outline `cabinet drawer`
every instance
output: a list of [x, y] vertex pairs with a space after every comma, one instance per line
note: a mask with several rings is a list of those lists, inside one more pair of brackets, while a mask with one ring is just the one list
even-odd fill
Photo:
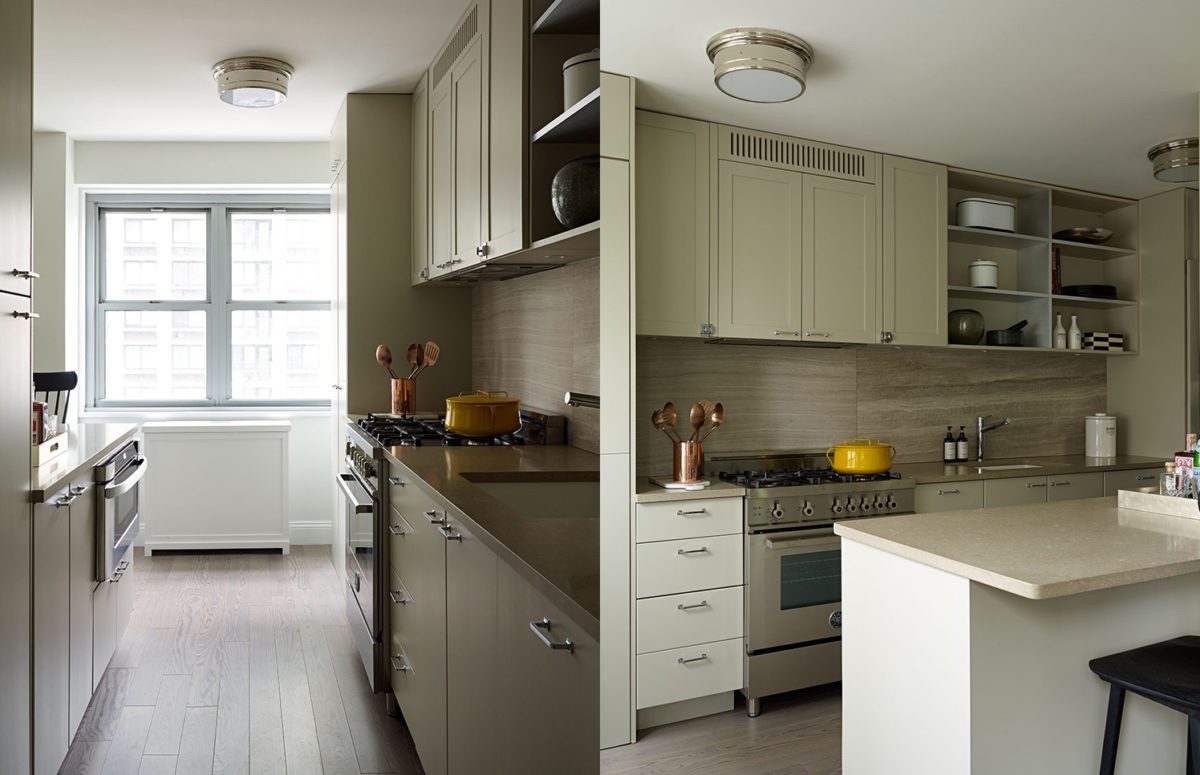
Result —
[[637, 504], [636, 541], [640, 543], [729, 534], [741, 534], [743, 530], [743, 498], [722, 498], [673, 501]]
[[721, 588], [641, 600], [637, 600], [637, 653], [641, 654], [743, 636], [743, 602], [744, 586]]
[[442, 511], [435, 500], [420, 487], [417, 478], [412, 476], [404, 469], [398, 466], [391, 466], [388, 473], [389, 483], [388, 489], [390, 504], [409, 522], [415, 524], [417, 520], [424, 519], [423, 512], [431, 510]]
[[1128, 490], [1148, 492], [1158, 492], [1158, 478], [1164, 469], [1160, 467], [1143, 469], [1103, 472], [1103, 496], [1115, 496], [1119, 490]]
[[407, 565], [412, 564], [410, 560], [412, 552], [419, 550], [415, 545], [418, 541], [418, 537], [413, 526], [393, 507], [389, 507], [389, 517], [388, 534], [389, 550], [388, 554], [390, 567], [398, 574]]
[[984, 482], [984, 506], [988, 508], [1039, 503], [1043, 503], [1047, 501], [1048, 482], [1045, 476], [990, 480]]
[[1048, 484], [1047, 493], [1048, 501], [1060, 501], [1098, 497], [1102, 496], [1104, 491], [1103, 474], [1099, 472], [1058, 476], [1051, 475], [1047, 477]]
[[743, 688], [743, 639], [732, 639], [637, 656], [637, 710]]
[[980, 480], [963, 482], [928, 484], [917, 485], [915, 489], [915, 512], [922, 513], [955, 510], [962, 510], [982, 508], [984, 504], [984, 483]]
[[641, 544], [637, 545], [637, 598], [644, 598], [698, 590], [743, 585], [743, 541], [741, 533], [734, 535], [709, 537]]

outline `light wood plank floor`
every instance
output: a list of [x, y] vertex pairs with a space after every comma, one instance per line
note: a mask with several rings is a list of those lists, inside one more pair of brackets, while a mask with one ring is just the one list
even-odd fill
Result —
[[422, 771], [403, 720], [387, 716], [382, 695], [371, 695], [346, 620], [342, 581], [336, 576], [327, 547], [294, 547], [290, 555], [245, 553], [138, 555], [134, 607], [128, 630], [87, 711], [60, 774], [158, 775], [299, 773], [421, 775]]
[[841, 773], [841, 705], [840, 684], [763, 699], [763, 711], [758, 718], [748, 718], [740, 701], [733, 711], [642, 731], [636, 744], [605, 750], [601, 756], [601, 772], [605, 775], [651, 775], [663, 773], [685, 773], [692, 775], [832, 775]]

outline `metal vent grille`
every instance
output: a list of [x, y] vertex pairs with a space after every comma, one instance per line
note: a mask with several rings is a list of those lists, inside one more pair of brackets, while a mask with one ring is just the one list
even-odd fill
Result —
[[469, 44], [475, 37], [478, 31], [478, 7], [473, 5], [470, 11], [433, 66], [431, 84], [436, 85], [450, 71], [458, 57], [465, 51]]
[[862, 151], [761, 132], [720, 126], [720, 159], [744, 161], [777, 167], [873, 183], [876, 179], [876, 160], [874, 154]]

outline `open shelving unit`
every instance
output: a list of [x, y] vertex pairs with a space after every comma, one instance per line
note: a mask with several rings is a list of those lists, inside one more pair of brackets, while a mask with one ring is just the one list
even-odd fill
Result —
[[[986, 329], [1003, 329], [1026, 319], [1025, 347], [1009, 348], [974, 345], [950, 345], [958, 349], [1060, 352], [1052, 349], [1055, 318], [1060, 313], [1068, 330], [1071, 316], [1076, 316], [1081, 330], [1125, 334], [1124, 351], [1073, 351], [1094, 355], [1136, 354], [1137, 346], [1138, 302], [1137, 201], [952, 168], [948, 176], [948, 309], [973, 309], [983, 314]], [[1016, 207], [1016, 231], [1012, 233], [957, 225], [957, 202], [970, 196], [1009, 202]], [[1116, 286], [1119, 299], [1099, 299], [1064, 295], [1054, 287], [1053, 268], [1056, 255], [1060, 266], [1061, 285], [1104, 284]], [[1111, 228], [1114, 236], [1103, 246], [1055, 238], [1051, 235], [1063, 229], [1078, 226]], [[998, 263], [998, 287], [994, 289], [974, 288], [969, 285], [969, 264], [980, 258]]]
[[599, 222], [569, 228], [557, 221], [551, 204], [551, 182], [562, 165], [579, 158], [599, 155], [600, 129], [600, 90], [596, 89], [573, 105], [564, 106], [562, 67], [565, 60], [599, 47], [600, 0], [531, 0], [528, 73], [529, 147], [529, 182], [528, 189], [531, 245], [551, 256], [556, 254], [558, 243], [562, 253], [573, 250], [586, 250], [595, 237], [588, 234], [598, 232]]

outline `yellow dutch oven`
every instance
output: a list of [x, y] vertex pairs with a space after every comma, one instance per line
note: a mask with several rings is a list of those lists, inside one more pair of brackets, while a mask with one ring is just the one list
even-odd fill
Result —
[[446, 411], [445, 428], [454, 433], [468, 437], [486, 437], [507, 434], [517, 431], [521, 426], [519, 407], [519, 399], [508, 396], [507, 392], [499, 391], [493, 392], [477, 390], [472, 393], [446, 398]]
[[828, 449], [826, 455], [833, 469], [839, 473], [848, 474], [875, 474], [887, 472], [890, 468], [895, 455], [895, 448], [876, 439], [847, 439]]

